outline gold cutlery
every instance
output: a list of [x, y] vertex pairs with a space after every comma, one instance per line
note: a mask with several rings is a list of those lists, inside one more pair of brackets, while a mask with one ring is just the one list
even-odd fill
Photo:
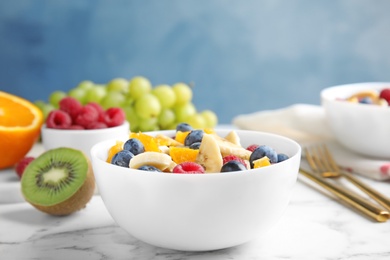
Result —
[[304, 152], [307, 160], [309, 164], [313, 171], [320, 173], [323, 177], [328, 178], [336, 178], [343, 177], [353, 184], [368, 195], [379, 204], [387, 210], [390, 211], [390, 199], [384, 195], [370, 187], [357, 178], [351, 174], [341, 169], [336, 163], [333, 157], [325, 145], [315, 145], [317, 146], [305, 147]]

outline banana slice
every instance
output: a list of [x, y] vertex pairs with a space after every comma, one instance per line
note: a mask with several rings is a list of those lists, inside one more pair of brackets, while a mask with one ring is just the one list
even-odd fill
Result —
[[213, 135], [213, 136], [217, 143], [220, 149], [222, 156], [226, 156], [232, 154], [237, 156], [245, 160], [249, 160], [251, 153], [249, 150], [247, 150], [240, 145], [235, 144], [229, 141], [228, 140], [217, 135]]
[[220, 149], [218, 144], [212, 134], [204, 134], [202, 140], [201, 144], [199, 148], [199, 152], [197, 156], [196, 162], [204, 167], [206, 173], [219, 173], [221, 169], [223, 161], [222, 158]]
[[170, 156], [164, 153], [156, 152], [145, 152], [137, 155], [130, 160], [129, 167], [135, 169], [145, 165], [150, 165], [155, 167], [161, 170], [162, 171], [164, 171], [169, 168], [173, 168], [172, 165], [173, 161], [172, 161]]
[[231, 133], [230, 131], [226, 137], [225, 135], [225, 139], [230, 142], [237, 145], [241, 146], [240, 139], [240, 138], [236, 132], [235, 131], [231, 131]]

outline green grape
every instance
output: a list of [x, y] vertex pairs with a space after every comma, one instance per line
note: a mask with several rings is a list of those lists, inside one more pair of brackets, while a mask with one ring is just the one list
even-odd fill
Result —
[[77, 88], [77, 87], [70, 90], [69, 89], [68, 96], [72, 97], [76, 99], [83, 104], [85, 104], [85, 102], [86, 90], [81, 88]]
[[119, 92], [127, 94], [129, 91], [129, 83], [127, 79], [121, 78], [115, 78], [113, 79], [107, 83], [107, 91], [119, 91]]
[[206, 127], [209, 128], [214, 128], [218, 123], [218, 118], [216, 114], [213, 111], [209, 110], [205, 110], [201, 112], [201, 116], [205, 119]]
[[176, 100], [176, 95], [172, 88], [168, 85], [158, 85], [152, 90], [152, 94], [154, 94], [159, 100], [163, 108], [170, 108], [175, 104]]
[[66, 92], [57, 90], [57, 91], [52, 92], [49, 97], [49, 103], [53, 105], [56, 108], [60, 107], [59, 106], [59, 101], [63, 98], [67, 96], [67, 94]]
[[85, 81], [81, 81], [76, 87], [76, 88], [81, 89], [86, 91], [94, 87], [94, 83], [93, 82], [88, 80], [83, 80]]
[[178, 105], [187, 104], [185, 103], [191, 102], [193, 93], [192, 94], [192, 90], [187, 84], [183, 83], [177, 83], [173, 85], [172, 88], [176, 96], [176, 103], [174, 104]]
[[195, 107], [193, 103], [189, 102], [181, 105], [175, 105], [174, 107], [174, 111], [176, 118], [176, 122], [181, 123], [186, 121], [189, 117], [193, 115], [197, 112]]
[[168, 129], [175, 121], [175, 114], [172, 109], [164, 108], [166, 109], [163, 109], [158, 117], [158, 123], [161, 129]]
[[87, 103], [91, 102], [95, 102], [100, 104], [100, 102], [106, 94], [107, 92], [106, 87], [103, 85], [94, 85], [91, 89], [87, 90], [85, 98], [85, 102]]
[[109, 91], [100, 101], [101, 106], [105, 109], [107, 109], [111, 107], [122, 107], [122, 106], [126, 100], [126, 98], [124, 94], [120, 92], [116, 91]]
[[161, 105], [158, 99], [158, 98], [151, 94], [146, 94], [136, 100], [135, 103], [135, 110], [138, 116], [142, 119], [157, 118], [161, 111]]
[[191, 125], [193, 128], [198, 129], [202, 129], [206, 128], [206, 121], [202, 115], [198, 113], [196, 113], [189, 117], [185, 122]]
[[137, 99], [148, 93], [150, 93], [152, 89], [152, 86], [150, 82], [147, 78], [139, 76], [132, 78], [129, 83], [129, 94], [132, 98]]
[[53, 104], [47, 103], [41, 100], [38, 100], [33, 103], [42, 111], [44, 118], [45, 121], [47, 117], [50, 112], [56, 108], [52, 105]]
[[147, 119], [140, 119], [139, 126], [139, 130], [143, 132], [152, 131], [154, 131], [159, 130], [158, 123], [158, 122], [157, 118], [149, 118]]
[[139, 121], [140, 121], [133, 107], [131, 106], [123, 106], [122, 108], [124, 111], [126, 116], [126, 120], [129, 122], [130, 126], [130, 130], [133, 132], [138, 132], [139, 130]]

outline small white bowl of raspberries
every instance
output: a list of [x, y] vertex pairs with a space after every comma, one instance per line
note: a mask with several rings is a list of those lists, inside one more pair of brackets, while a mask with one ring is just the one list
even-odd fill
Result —
[[92, 102], [84, 105], [74, 98], [70, 97], [64, 97], [59, 103], [59, 108], [54, 110], [49, 113], [41, 130], [41, 135], [43, 147], [47, 150], [62, 147], [68, 147], [81, 150], [90, 158], [90, 150], [95, 143], [114, 138], [127, 137], [129, 134], [130, 128], [129, 124], [126, 120], [124, 111], [120, 108], [116, 107], [112, 107], [105, 110], [99, 104]]

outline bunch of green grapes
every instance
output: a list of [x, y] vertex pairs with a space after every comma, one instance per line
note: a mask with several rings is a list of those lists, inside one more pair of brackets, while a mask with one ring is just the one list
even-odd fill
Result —
[[193, 92], [190, 86], [184, 83], [177, 83], [171, 86], [164, 84], [153, 86], [147, 78], [140, 76], [136, 76], [129, 80], [122, 78], [114, 78], [106, 84], [97, 84], [91, 81], [82, 81], [74, 88], [67, 92], [61, 91], [55, 91], [50, 94], [48, 102], [36, 101], [35, 103], [43, 112], [45, 116], [53, 109], [57, 108], [60, 100], [66, 96], [71, 96], [77, 99], [83, 104], [91, 102], [99, 103], [103, 108], [107, 109], [110, 107], [121, 107], [125, 112], [132, 132], [174, 129], [178, 123], [187, 123], [196, 128], [212, 128], [216, 126], [218, 122], [217, 114], [210, 110], [198, 111], [192, 101]]

